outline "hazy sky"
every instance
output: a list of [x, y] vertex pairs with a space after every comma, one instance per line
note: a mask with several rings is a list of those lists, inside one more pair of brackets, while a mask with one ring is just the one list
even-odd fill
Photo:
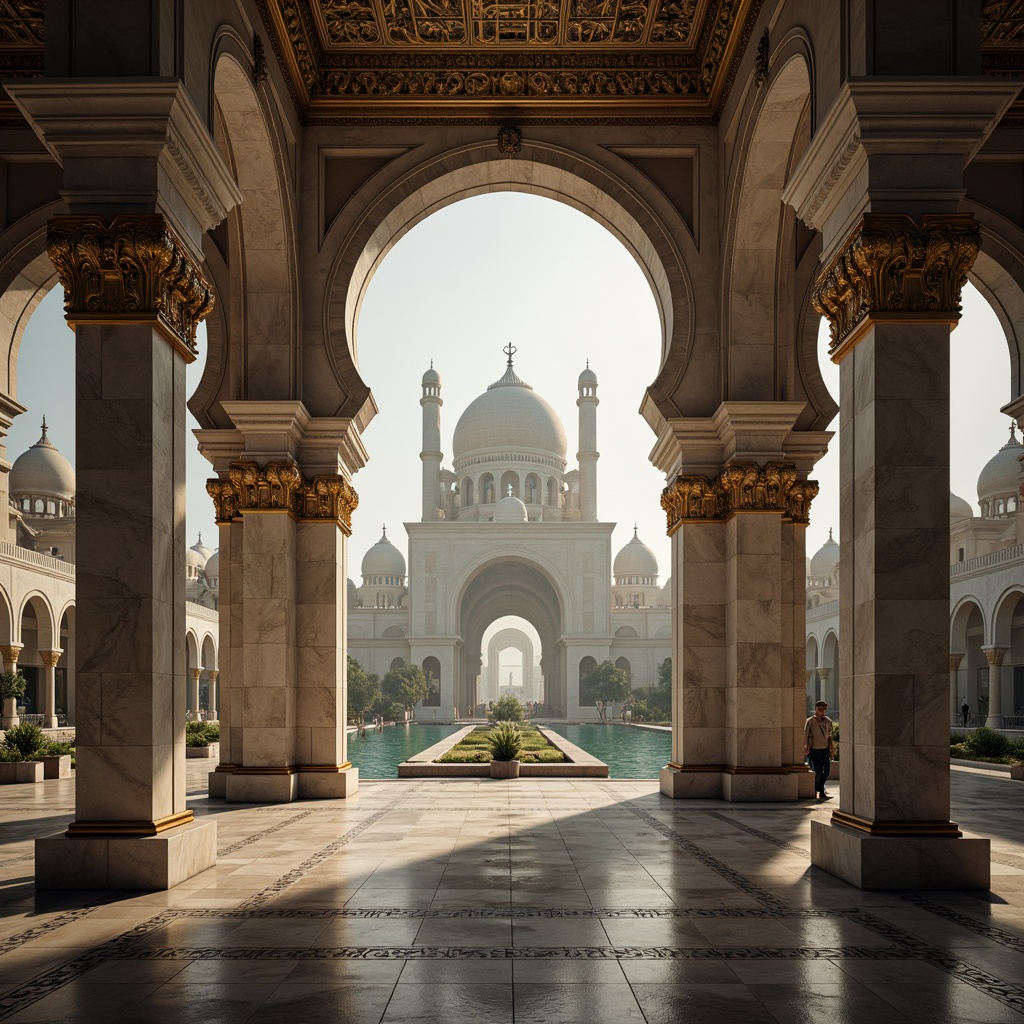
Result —
[[[577, 377], [588, 361], [598, 376], [598, 515], [617, 524], [612, 543], [613, 554], [632, 537], [633, 522], [658, 559], [663, 584], [668, 577], [669, 545], [659, 498], [664, 481], [646, 458], [656, 439], [637, 412], [645, 389], [659, 370], [660, 331], [651, 291], [633, 258], [608, 231], [576, 210], [550, 200], [520, 193], [497, 193], [464, 200], [429, 217], [403, 238], [385, 258], [369, 287], [357, 330], [360, 371], [373, 390], [380, 412], [363, 436], [371, 461], [353, 480], [361, 502], [353, 518], [349, 574], [358, 584], [361, 559], [387, 522], [389, 538], [406, 553], [404, 522], [420, 520], [421, 379], [432, 358], [442, 380], [442, 447], [445, 468], [451, 468], [451, 436], [462, 410], [505, 371], [504, 345], [516, 345], [515, 371], [556, 409], [566, 429], [570, 469], [578, 447]], [[953, 334], [951, 488], [976, 506], [976, 480], [983, 465], [1006, 441], [1009, 421], [998, 409], [1009, 400], [1009, 357], [997, 321], [980, 294], [968, 286], [961, 325]], [[62, 299], [54, 288], [29, 322], [19, 359], [18, 400], [30, 410], [12, 426], [6, 447], [10, 461], [38, 440], [41, 415], [46, 413], [52, 442], [74, 462], [73, 335], [63, 322]], [[838, 437], [814, 473], [822, 488], [813, 505], [806, 550], [813, 555], [834, 526], [838, 537]], [[210, 467], [197, 452], [190, 452], [188, 467], [188, 543], [193, 544], [200, 530], [208, 547], [218, 546], [212, 504], [204, 489]], [[820, 339], [824, 379], [834, 395], [838, 393], [838, 369], [826, 358], [827, 330]], [[189, 368], [190, 389], [198, 383], [206, 345], [202, 336], [200, 360]]]

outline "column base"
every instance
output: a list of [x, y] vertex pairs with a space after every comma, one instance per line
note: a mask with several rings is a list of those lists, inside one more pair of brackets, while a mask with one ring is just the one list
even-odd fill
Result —
[[675, 799], [720, 799], [732, 802], [793, 802], [813, 796], [813, 774], [802, 765], [779, 768], [740, 768], [719, 765], [705, 766], [690, 766], [670, 764], [660, 771], [660, 793]]
[[988, 890], [990, 886], [990, 840], [965, 834], [958, 838], [942, 836], [883, 836], [871, 835], [831, 822], [811, 821], [811, 864], [861, 889], [876, 890]]
[[216, 864], [217, 836], [216, 822], [193, 822], [148, 837], [113, 836], [81, 837], [62, 833], [37, 839], [35, 845], [35, 877], [37, 889], [100, 889], [167, 890]]
[[344, 799], [354, 795], [358, 790], [359, 769], [348, 764], [344, 766], [302, 766], [278, 769], [271, 768], [251, 769], [224, 766], [224, 770], [218, 770], [209, 774], [209, 796], [233, 802], [260, 803], [286, 803], [301, 799]]
[[58, 728], [58, 720], [57, 716], [46, 716], [44, 719], [43, 729], [54, 729]]

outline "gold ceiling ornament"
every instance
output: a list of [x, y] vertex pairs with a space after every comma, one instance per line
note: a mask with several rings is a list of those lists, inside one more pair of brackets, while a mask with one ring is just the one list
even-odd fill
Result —
[[70, 324], [139, 322], [154, 324], [190, 363], [199, 354], [195, 340], [196, 327], [212, 310], [215, 298], [199, 266], [161, 214], [119, 215], [108, 224], [101, 217], [64, 215], [50, 219], [46, 248], [64, 289], [66, 319]]
[[[516, 116], [587, 116], [584, 107], [607, 119], [609, 107], [629, 108], [630, 116], [672, 115], [712, 122], [724, 103], [764, 0], [417, 0], [412, 5], [401, 0], [255, 0], [299, 113], [309, 124], [396, 117], [449, 121], [501, 119], [507, 99], [524, 101]], [[437, 99], [465, 101], [439, 111]], [[651, 102], [652, 110], [635, 110], [637, 100]]]
[[706, 522], [725, 521], [737, 513], [750, 512], [779, 512], [785, 521], [804, 524], [808, 523], [811, 502], [818, 492], [818, 482], [798, 480], [795, 464], [770, 462], [763, 466], [753, 463], [729, 463], [716, 477], [680, 474], [662, 493], [661, 504], [667, 515], [667, 531], [670, 536], [686, 522]]
[[953, 321], [959, 320], [961, 291], [980, 248], [980, 229], [972, 214], [926, 214], [918, 222], [906, 214], [866, 213], [843, 247], [818, 276], [812, 297], [814, 308], [829, 320], [831, 331], [830, 352], [834, 357], [858, 326], [870, 319], [887, 321], [910, 320]]
[[282, 512], [291, 514], [303, 521], [337, 522], [347, 534], [351, 532], [351, 514], [358, 505], [358, 494], [341, 475], [318, 475], [307, 481], [295, 465], [288, 463], [269, 463], [261, 468], [256, 462], [231, 463], [227, 479], [214, 478], [207, 481], [207, 490], [214, 502], [216, 520], [219, 524], [238, 521], [245, 512]]
[[522, 131], [516, 126], [512, 124], [505, 124], [499, 130], [497, 136], [497, 142], [499, 150], [503, 155], [512, 158], [520, 154], [522, 147]]

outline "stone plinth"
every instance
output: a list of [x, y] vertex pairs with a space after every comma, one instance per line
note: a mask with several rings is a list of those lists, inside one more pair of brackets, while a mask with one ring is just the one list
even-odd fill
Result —
[[862, 889], [889, 890], [987, 890], [990, 886], [990, 840], [965, 834], [958, 838], [899, 836], [871, 836], [831, 822], [812, 821], [811, 826], [811, 856], [812, 864]]
[[660, 788], [663, 795], [678, 799], [723, 799], [735, 802], [791, 802], [813, 796], [813, 774], [799, 766], [783, 771], [766, 768], [763, 772], [751, 767], [740, 770], [734, 768], [701, 766], [694, 768], [670, 764], [660, 770]]
[[209, 776], [209, 797], [216, 799], [225, 799], [231, 802], [264, 803], [290, 802], [299, 799], [317, 799], [346, 798], [355, 794], [358, 789], [358, 768], [349, 765], [335, 769], [303, 766], [289, 769], [249, 769], [211, 772]]
[[155, 835], [142, 837], [70, 836], [63, 833], [37, 839], [35, 846], [36, 886], [40, 889], [101, 889], [166, 890], [216, 864], [217, 828], [214, 822], [190, 822]]

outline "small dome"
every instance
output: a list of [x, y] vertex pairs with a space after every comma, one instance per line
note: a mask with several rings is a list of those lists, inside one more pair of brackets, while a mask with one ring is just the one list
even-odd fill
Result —
[[494, 522], [510, 523], [526, 522], [528, 518], [527, 508], [521, 500], [513, 496], [507, 496], [497, 503], [495, 510]]
[[210, 556], [206, 563], [205, 568], [205, 572], [208, 580], [219, 578], [219, 549]]
[[965, 520], [972, 519], [974, 514], [971, 505], [965, 500], [950, 491], [950, 510], [949, 519], [950, 525]]
[[555, 410], [526, 383], [514, 373], [510, 354], [505, 374], [467, 407], [456, 425], [453, 435], [453, 458], [456, 462], [472, 453], [492, 451], [506, 458], [510, 450], [525, 450], [551, 456], [564, 465], [567, 449], [565, 430]]
[[359, 606], [359, 598], [358, 589], [352, 579], [348, 578], [346, 582], [347, 599], [349, 608]]
[[40, 440], [16, 460], [10, 472], [9, 483], [10, 494], [15, 497], [54, 497], [70, 501], [74, 499], [76, 484], [75, 470], [67, 460], [48, 439], [46, 422], [44, 416]]
[[582, 386], [586, 384], [597, 385], [598, 383], [598, 379], [596, 373], [589, 368], [589, 360], [584, 371], [581, 372], [578, 379], [578, 384]]
[[840, 547], [833, 537], [832, 529], [830, 527], [828, 539], [810, 560], [809, 575], [814, 576], [826, 576], [831, 574], [839, 564], [840, 554]]
[[441, 379], [439, 374], [433, 367], [433, 363], [431, 360], [431, 367], [424, 373], [421, 384], [426, 385], [430, 384], [437, 385], [441, 385]]
[[982, 470], [977, 482], [978, 500], [982, 506], [996, 499], [1017, 496], [1019, 468], [1018, 458], [1024, 451], [1015, 434], [1015, 424], [1011, 421], [1009, 439], [1004, 445], [989, 461]]
[[193, 552], [200, 557], [200, 562], [196, 563], [200, 568], [204, 568], [211, 557], [213, 553], [202, 542], [201, 533], [199, 533], [197, 541], [188, 551]]
[[384, 526], [381, 539], [366, 552], [362, 561], [361, 572], [363, 576], [384, 575], [405, 577], [406, 573], [406, 565], [404, 556], [388, 539], [386, 535], [386, 528]]
[[636, 525], [634, 528], [634, 536], [629, 543], [622, 548], [615, 557], [613, 565], [613, 575], [617, 577], [624, 576], [640, 576], [649, 577], [658, 575], [658, 567], [656, 558], [652, 550], [639, 539]]

